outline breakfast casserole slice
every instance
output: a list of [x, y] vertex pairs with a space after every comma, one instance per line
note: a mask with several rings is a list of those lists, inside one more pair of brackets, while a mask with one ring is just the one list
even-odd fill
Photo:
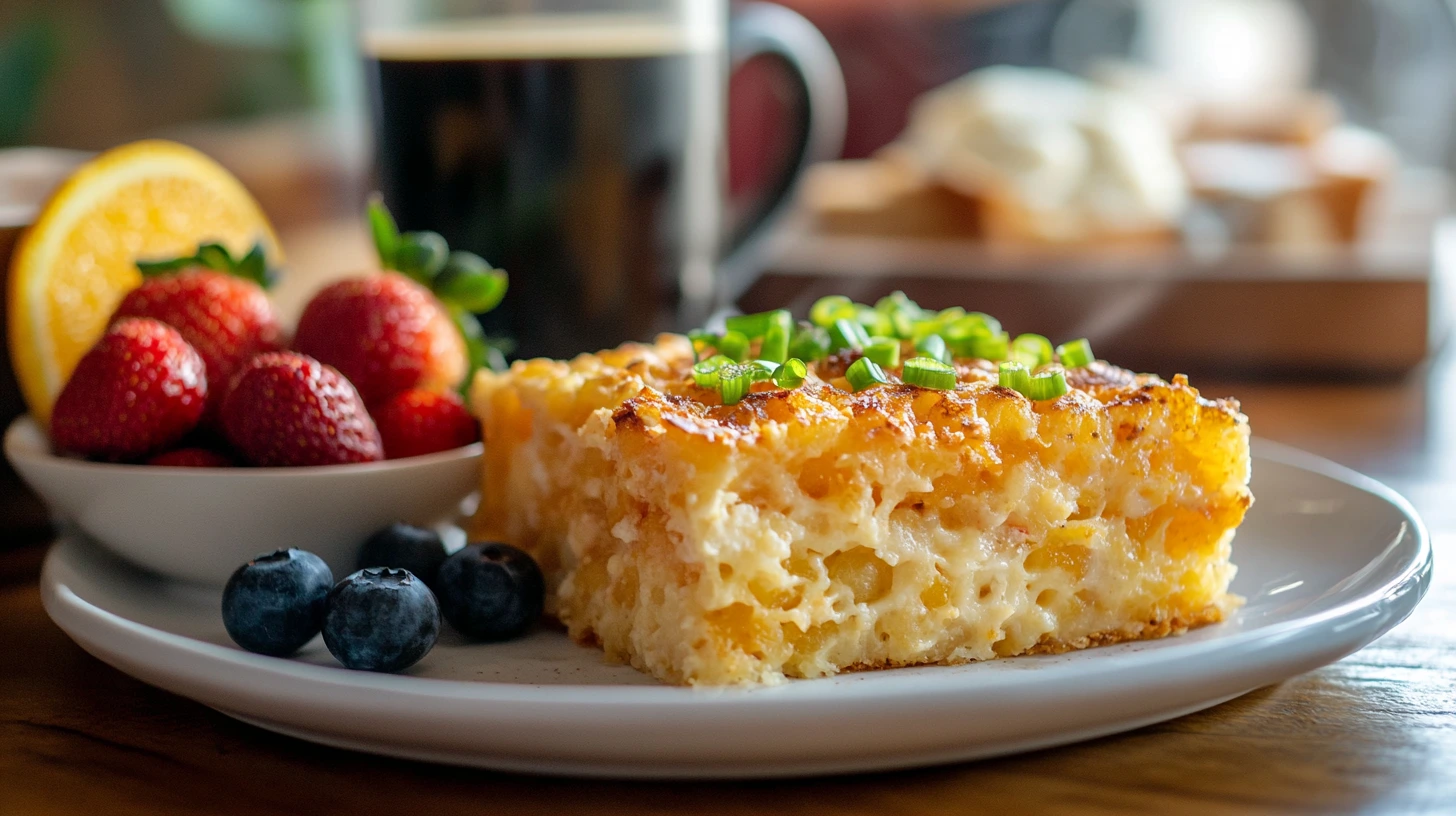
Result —
[[[991, 339], [989, 355], [1023, 359], [1029, 367], [949, 356], [938, 342], [914, 362], [894, 359], [927, 346], [908, 337], [875, 366], [862, 339], [840, 321], [829, 345], [790, 388], [765, 376], [748, 377], [747, 394], [713, 379], [688, 338], [674, 335], [564, 361], [517, 361], [507, 373], [480, 373], [471, 397], [486, 440], [482, 501], [471, 532], [521, 545], [538, 559], [554, 590], [547, 605], [576, 639], [668, 682], [691, 684], [769, 683], [848, 670], [963, 662], [1161, 637], [1220, 620], [1238, 601], [1229, 593], [1231, 540], [1251, 501], [1248, 425], [1235, 402], [1205, 400], [1181, 375], [1168, 382], [1092, 360], [1083, 342], [1082, 359], [1046, 363], [1031, 344]], [[927, 358], [947, 378], [931, 387], [909, 383]], [[696, 344], [739, 345], [719, 336]], [[951, 348], [969, 348], [954, 332]]]

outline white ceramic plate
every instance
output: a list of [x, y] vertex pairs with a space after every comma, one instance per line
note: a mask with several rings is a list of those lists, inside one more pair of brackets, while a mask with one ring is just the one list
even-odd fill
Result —
[[518, 771], [627, 777], [769, 777], [887, 769], [971, 759], [1057, 745], [1127, 730], [1202, 709], [1338, 659], [1368, 644], [1409, 615], [1428, 587], [1432, 555], [1421, 521], [1403, 499], [1383, 485], [1315, 457], [1266, 443], [1256, 443], [1253, 488], [1257, 500], [1234, 545], [1240, 572], [1233, 588], [1249, 601], [1232, 620], [1175, 639], [1125, 644], [1059, 656], [1026, 657], [953, 667], [926, 667], [851, 674], [766, 688], [702, 690], [661, 686], [629, 667], [605, 665], [599, 652], [576, 646], [558, 631], [540, 631], [514, 644], [474, 645], [446, 639], [407, 675], [379, 675], [340, 669], [316, 639], [297, 660], [275, 659], [242, 652], [231, 645], [221, 624], [216, 591], [169, 582], [136, 570], [78, 539], [63, 541], [50, 552], [41, 580], [45, 606], [52, 618], [86, 650], [129, 674], [265, 728], [317, 742], [396, 756]]

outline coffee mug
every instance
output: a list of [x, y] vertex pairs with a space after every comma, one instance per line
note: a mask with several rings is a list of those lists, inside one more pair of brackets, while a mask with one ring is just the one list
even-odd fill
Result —
[[[784, 7], [757, 2], [728, 9], [721, 0], [493, 0], [367, 0], [360, 5], [360, 35], [372, 89], [379, 186], [402, 229], [438, 231], [456, 248], [473, 250], [510, 274], [510, 291], [500, 308], [485, 317], [487, 331], [514, 337], [520, 356], [566, 356], [693, 325], [744, 287], [755, 272], [756, 253], [807, 163], [836, 156], [843, 140], [845, 109], [843, 80], [831, 49], [811, 23]], [[725, 90], [730, 71], [756, 55], [780, 58], [802, 87], [792, 126], [793, 154], [752, 211], [732, 226], [724, 224]]]

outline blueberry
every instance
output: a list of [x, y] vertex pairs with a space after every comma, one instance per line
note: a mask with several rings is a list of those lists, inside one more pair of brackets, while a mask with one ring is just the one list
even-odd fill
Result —
[[447, 555], [443, 541], [434, 531], [401, 523], [394, 523], [373, 534], [362, 546], [358, 560], [358, 568], [389, 567], [407, 570], [425, 582], [426, 586], [433, 586], [440, 566], [445, 560]]
[[506, 640], [523, 634], [542, 613], [544, 598], [544, 581], [539, 567], [528, 554], [506, 543], [471, 544], [448, 558], [440, 569], [437, 580], [437, 589], [443, 614], [453, 627], [468, 637], [488, 641]]
[[396, 672], [415, 664], [431, 650], [437, 641], [440, 627], [440, 611], [434, 596], [421, 580], [407, 570], [388, 568], [358, 570], [341, 581], [329, 592], [323, 626], [323, 638], [330, 652], [347, 668], [372, 671]]
[[280, 549], [270, 554], [260, 555], [237, 569], [227, 582], [222, 598], [222, 614], [225, 627], [232, 639], [245, 650], [272, 656], [285, 656], [294, 653], [320, 631], [325, 609], [325, 601], [334, 580], [328, 565], [316, 555], [299, 549]]

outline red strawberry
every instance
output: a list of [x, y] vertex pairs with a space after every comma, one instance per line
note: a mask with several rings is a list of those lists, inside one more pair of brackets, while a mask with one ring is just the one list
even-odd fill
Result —
[[57, 450], [112, 460], [136, 459], [176, 443], [197, 425], [205, 406], [208, 389], [205, 366], [197, 351], [175, 329], [155, 320], [129, 319], [116, 322], [80, 361], [56, 401], [51, 418], [50, 436]]
[[207, 408], [207, 424], [213, 424], [233, 375], [244, 362], [256, 354], [279, 347], [279, 323], [265, 291], [255, 282], [226, 272], [194, 267], [177, 273], [148, 278], [124, 297], [113, 316], [113, 320], [128, 317], [150, 317], [174, 327], [199, 352], [207, 367], [210, 395]]
[[377, 412], [377, 421], [387, 459], [396, 459], [442, 451], [474, 443], [479, 437], [479, 427], [459, 397], [450, 392], [441, 393], [415, 389], [397, 394]]
[[199, 468], [233, 467], [234, 463], [230, 458], [218, 452], [204, 448], [189, 447], [176, 449], [154, 456], [147, 460], [145, 464], [153, 466], [162, 466]]
[[260, 466], [304, 466], [376, 461], [383, 458], [379, 433], [353, 385], [336, 370], [309, 357], [291, 352], [268, 352], [255, 357], [243, 366], [223, 403], [221, 418], [228, 441], [249, 463]]
[[323, 289], [308, 303], [297, 326], [294, 348], [336, 368], [351, 380], [367, 404], [375, 407], [400, 392], [414, 388], [445, 392], [458, 386], [466, 374], [468, 362], [463, 339], [441, 303], [427, 288], [395, 272], [386, 272], [338, 282]]

